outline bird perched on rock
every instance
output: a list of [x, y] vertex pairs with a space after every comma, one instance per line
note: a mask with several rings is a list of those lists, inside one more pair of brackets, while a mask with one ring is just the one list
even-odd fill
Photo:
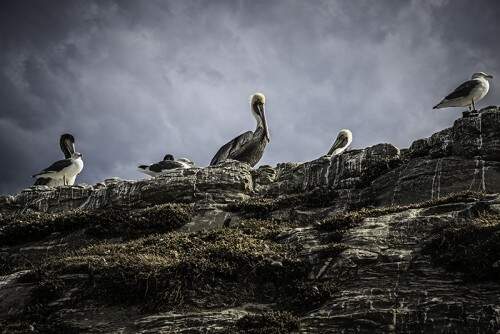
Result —
[[346, 129], [341, 129], [343, 130], [340, 130], [338, 135], [335, 141], [327, 154], [327, 156], [333, 156], [338, 155], [342, 153], [349, 147], [352, 142], [352, 133], [350, 130]]
[[432, 108], [435, 109], [450, 107], [468, 107], [474, 111], [476, 110], [475, 103], [483, 98], [489, 92], [489, 83], [487, 79], [492, 79], [493, 76], [483, 72], [477, 72], [472, 75], [471, 80], [464, 82], [448, 95], [439, 103]]
[[137, 169], [141, 172], [151, 176], [155, 176], [165, 171], [175, 169], [185, 169], [194, 167], [194, 163], [188, 159], [184, 158], [179, 159], [175, 161], [173, 155], [169, 154], [166, 154], [163, 160], [159, 162], [149, 165], [139, 165]]
[[81, 153], [75, 151], [75, 140], [72, 134], [63, 134], [60, 138], [60, 146], [65, 156], [65, 159], [57, 161], [37, 174], [33, 175], [37, 180], [34, 185], [46, 185], [51, 186], [68, 185], [72, 185], [75, 183], [76, 177], [83, 169], [84, 166]]
[[254, 93], [250, 99], [250, 103], [251, 111], [257, 122], [257, 125], [255, 131], [248, 131], [238, 136], [221, 147], [212, 159], [209, 165], [215, 165], [229, 159], [236, 160], [243, 162], [249, 163], [252, 167], [256, 165], [263, 155], [266, 145], [270, 141], [265, 112], [266, 97], [261, 93]]

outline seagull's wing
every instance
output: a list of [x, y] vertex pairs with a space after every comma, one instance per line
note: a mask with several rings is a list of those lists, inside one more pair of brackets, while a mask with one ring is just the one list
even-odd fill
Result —
[[34, 184], [35, 185], [48, 185], [51, 181], [51, 179], [49, 178], [45, 178], [41, 177], [43, 178], [37, 178]]
[[215, 165], [226, 160], [231, 158], [235, 156], [244, 149], [245, 149], [246, 145], [250, 143], [253, 136], [253, 131], [248, 131], [238, 136], [224, 145], [220, 148], [212, 159], [209, 165]]
[[481, 83], [477, 80], [470, 80], [465, 82], [458, 87], [451, 93], [444, 98], [447, 100], [451, 100], [468, 96], [472, 91], [476, 87]]
[[39, 175], [48, 173], [53, 172], [58, 172], [62, 170], [67, 167], [68, 167], [72, 164], [72, 160], [70, 159], [65, 159], [54, 162], [52, 165], [51, 165], [40, 172], [32, 176], [34, 177]]

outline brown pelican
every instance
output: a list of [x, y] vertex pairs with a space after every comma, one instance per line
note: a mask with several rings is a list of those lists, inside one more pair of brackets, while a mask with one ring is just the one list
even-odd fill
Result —
[[340, 130], [338, 135], [335, 141], [327, 154], [327, 156], [333, 156], [338, 155], [342, 153], [349, 147], [352, 142], [352, 133], [350, 130], [346, 129], [341, 129], [343, 130]]
[[459, 86], [451, 93], [444, 98], [440, 103], [432, 108], [435, 109], [450, 107], [463, 107], [467, 106], [474, 111], [476, 110], [475, 103], [483, 98], [489, 92], [489, 83], [487, 79], [492, 79], [492, 76], [483, 72], [479, 72], [473, 74], [470, 80], [463, 83]]
[[188, 159], [184, 158], [179, 159], [175, 161], [173, 155], [169, 154], [165, 154], [164, 160], [150, 165], [141, 165], [137, 167], [139, 171], [146, 174], [150, 176], [155, 176], [167, 170], [175, 169], [179, 169], [179, 168], [183, 169], [190, 168], [194, 167], [194, 163]]
[[60, 146], [66, 158], [55, 162], [47, 168], [32, 176], [38, 179], [37, 180], [34, 185], [46, 185], [50, 186], [67, 185], [74, 185], [76, 177], [82, 170], [84, 166], [81, 153], [75, 152], [74, 137], [70, 134], [63, 134], [60, 138]]
[[265, 113], [265, 96], [260, 93], [256, 93], [251, 96], [250, 104], [251, 111], [257, 122], [256, 130], [254, 132], [248, 131], [238, 136], [221, 147], [212, 159], [209, 165], [215, 165], [229, 159], [236, 160], [249, 163], [252, 167], [256, 165], [261, 158], [267, 143], [270, 142]]

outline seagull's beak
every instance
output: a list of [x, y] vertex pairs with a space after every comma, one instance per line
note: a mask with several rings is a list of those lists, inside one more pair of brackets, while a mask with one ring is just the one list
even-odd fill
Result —
[[265, 113], [265, 108], [263, 103], [259, 103], [258, 102], [257, 107], [258, 112], [263, 124], [264, 132], [265, 137], [268, 142], [270, 141], [266, 118]]
[[486, 78], [493, 79], [493, 76], [491, 75], [487, 75]]

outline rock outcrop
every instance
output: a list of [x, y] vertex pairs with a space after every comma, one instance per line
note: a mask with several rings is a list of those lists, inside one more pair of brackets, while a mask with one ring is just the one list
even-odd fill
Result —
[[[500, 142], [500, 109], [488, 106], [478, 114], [456, 120], [452, 127], [416, 141], [407, 149], [401, 150], [390, 144], [382, 144], [304, 163], [284, 163], [252, 170], [247, 164], [229, 161], [217, 166], [169, 171], [153, 179], [134, 181], [111, 179], [95, 186], [33, 187], [13, 196], [0, 196], [0, 276], [0, 323], [7, 332], [155, 333], [186, 332], [231, 333], [235, 332], [372, 333], [456, 333], [461, 332], [496, 333], [500, 328], [500, 268], [499, 246], [489, 235], [500, 235]], [[440, 261], [452, 234], [457, 247], [451, 245], [445, 250], [452, 259], [466, 243], [453, 231], [473, 231], [477, 238], [492, 247], [480, 248], [484, 275], [473, 275], [468, 268], [453, 268]], [[126, 286], [130, 293], [125, 301], [112, 294]]]

